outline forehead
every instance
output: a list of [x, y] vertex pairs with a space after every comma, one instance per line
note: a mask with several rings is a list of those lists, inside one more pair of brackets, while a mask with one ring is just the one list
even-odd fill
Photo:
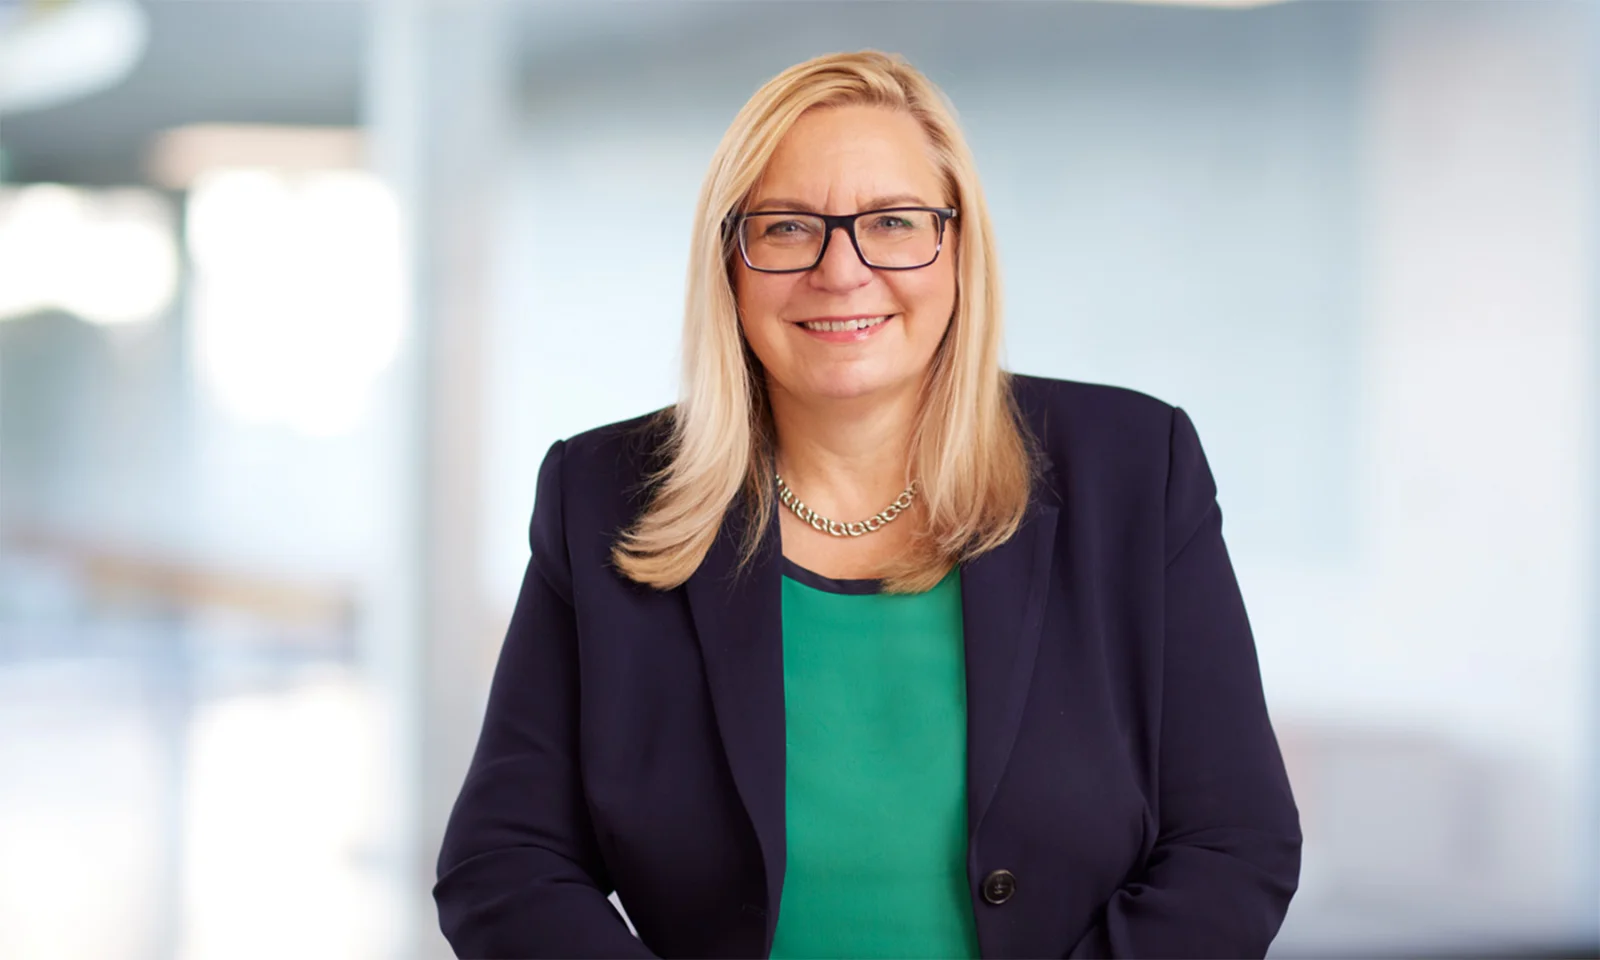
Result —
[[800, 117], [779, 144], [750, 199], [757, 204], [769, 198], [791, 198], [823, 212], [849, 213], [871, 198], [907, 195], [918, 197], [924, 205], [945, 204], [943, 180], [933, 159], [931, 145], [919, 123], [906, 112], [882, 107], [850, 106], [811, 109]]

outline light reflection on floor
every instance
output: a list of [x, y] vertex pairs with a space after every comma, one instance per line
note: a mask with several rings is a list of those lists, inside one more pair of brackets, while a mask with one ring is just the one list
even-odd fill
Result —
[[351, 678], [329, 671], [281, 693], [240, 696], [206, 706], [196, 717], [189, 740], [193, 770], [186, 787], [185, 900], [188, 916], [181, 954], [188, 958], [360, 957], [368, 953], [378, 940], [381, 907], [377, 889], [356, 867], [380, 839], [371, 833], [377, 801], [373, 718], [365, 692]]
[[349, 665], [302, 659], [280, 663], [231, 652], [227, 664], [180, 654], [204, 645], [120, 624], [113, 642], [84, 642], [76, 627], [60, 648], [113, 650], [102, 656], [40, 657], [33, 642], [27, 658], [4, 659], [15, 632], [0, 633], [0, 956], [12, 960], [113, 960], [313, 957], [352, 959], [394, 956], [401, 930], [388, 877], [381, 876], [382, 772], [376, 699]]
[[151, 828], [160, 805], [159, 753], [150, 724], [140, 715], [128, 681], [102, 662], [12, 664], [0, 668], [0, 956], [23, 958], [135, 957], [147, 954], [139, 946], [156, 940], [158, 877], [163, 853], [160, 832]]

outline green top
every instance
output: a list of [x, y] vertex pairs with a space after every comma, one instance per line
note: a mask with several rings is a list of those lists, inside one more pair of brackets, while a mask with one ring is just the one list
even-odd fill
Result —
[[931, 591], [916, 595], [879, 594], [873, 581], [827, 580], [786, 560], [782, 594], [786, 735], [787, 863], [772, 958], [978, 957], [978, 945], [967, 873], [965, 669], [960, 582], [955, 570]]

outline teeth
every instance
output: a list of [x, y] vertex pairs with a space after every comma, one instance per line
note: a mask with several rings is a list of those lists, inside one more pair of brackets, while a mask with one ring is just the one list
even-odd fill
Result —
[[890, 315], [878, 316], [880, 317], [842, 321], [828, 321], [806, 322], [801, 325], [807, 329], [815, 331], [842, 332], [858, 330], [873, 327], [887, 320]]

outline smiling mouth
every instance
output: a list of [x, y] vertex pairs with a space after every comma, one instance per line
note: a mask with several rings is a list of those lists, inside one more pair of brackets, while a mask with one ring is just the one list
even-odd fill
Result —
[[805, 329], [817, 332], [846, 332], [869, 329], [885, 322], [894, 314], [873, 317], [849, 319], [851, 320], [826, 320], [802, 322], [798, 324]]

